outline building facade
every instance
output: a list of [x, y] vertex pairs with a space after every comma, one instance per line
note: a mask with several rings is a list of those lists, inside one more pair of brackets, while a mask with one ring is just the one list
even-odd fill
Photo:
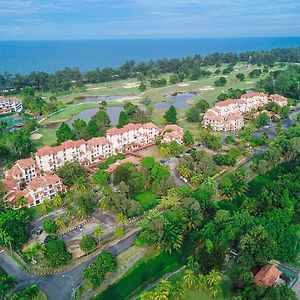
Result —
[[252, 92], [247, 94], [242, 95], [240, 99], [229, 99], [215, 103], [214, 108], [208, 110], [204, 115], [202, 124], [205, 128], [209, 127], [216, 131], [236, 131], [242, 129], [244, 125], [244, 117], [243, 115], [248, 113], [252, 110], [256, 110], [259, 107], [267, 105], [271, 101], [272, 101], [281, 106], [287, 105], [287, 99], [279, 95], [274, 95], [268, 96], [262, 93]]
[[13, 97], [5, 98], [7, 97], [0, 96], [0, 111], [8, 112], [21, 112], [23, 109], [22, 101], [20, 99]]

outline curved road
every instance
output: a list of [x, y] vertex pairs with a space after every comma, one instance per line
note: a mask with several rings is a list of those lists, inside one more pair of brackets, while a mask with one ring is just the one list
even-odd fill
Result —
[[[6, 272], [13, 275], [16, 279], [18, 283], [16, 288], [23, 288], [27, 286], [32, 284], [36, 284], [46, 295], [49, 300], [64, 300], [71, 299], [72, 289], [72, 280], [69, 276], [73, 277], [75, 288], [79, 286], [82, 281], [82, 272], [84, 268], [95, 260], [97, 256], [90, 259], [78, 266], [76, 266], [64, 272], [57, 273], [49, 275], [38, 275], [29, 273], [23, 270], [7, 253], [3, 251], [0, 255], [0, 267]], [[114, 245], [108, 247], [105, 250], [116, 256], [131, 247], [134, 243], [134, 241], [139, 232], [136, 232]], [[65, 277], [61, 276], [63, 275], [68, 275]]]

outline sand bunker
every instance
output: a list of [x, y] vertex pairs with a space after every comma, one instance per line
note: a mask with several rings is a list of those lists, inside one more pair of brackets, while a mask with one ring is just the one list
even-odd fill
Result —
[[93, 90], [99, 90], [104, 88], [102, 87], [95, 87], [91, 88], [87, 88], [86, 90], [88, 91]]
[[188, 83], [177, 83], [176, 85], [180, 87], [185, 87], [191, 85]]
[[129, 89], [134, 88], [136, 88], [140, 86], [140, 82], [134, 82], [130, 83], [123, 83], [123, 88]]
[[215, 88], [211, 86], [204, 86], [203, 88], [199, 88], [200, 91], [208, 91], [215, 90]]
[[35, 133], [31, 135], [30, 139], [32, 140], [36, 140], [40, 139], [43, 135], [41, 134]]
[[253, 84], [253, 82], [251, 81], [248, 81], [244, 83], [248, 84]]

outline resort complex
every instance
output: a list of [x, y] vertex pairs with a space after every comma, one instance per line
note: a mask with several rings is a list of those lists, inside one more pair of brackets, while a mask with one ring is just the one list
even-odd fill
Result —
[[0, 115], [3, 114], [12, 113], [21, 112], [23, 108], [22, 102], [20, 99], [13, 97], [8, 97], [0, 96]]
[[[58, 193], [64, 191], [67, 187], [63, 185], [62, 181], [54, 172], [66, 163], [76, 161], [85, 166], [94, 165], [104, 160], [113, 155], [120, 153], [130, 154], [134, 151], [140, 150], [150, 146], [155, 145], [157, 137], [161, 135], [161, 142], [166, 143], [174, 141], [179, 144], [183, 144], [183, 129], [176, 125], [167, 125], [161, 129], [152, 123], [140, 124], [130, 123], [121, 128], [112, 128], [108, 130], [105, 137], [93, 138], [87, 141], [83, 140], [68, 140], [57, 146], [46, 146], [39, 149], [35, 154], [35, 160], [31, 158], [16, 161], [12, 168], [5, 172], [5, 179], [2, 180], [5, 187], [5, 200], [11, 204], [16, 209], [19, 205], [15, 204], [20, 197], [26, 197], [29, 207], [40, 204], [46, 198], [51, 199]], [[109, 173], [112, 173], [115, 168], [123, 162], [118, 162], [110, 167]], [[137, 165], [139, 161], [136, 157], [133, 162]], [[131, 162], [132, 158], [123, 160]]]
[[282, 107], [288, 104], [287, 98], [276, 94], [268, 96], [262, 93], [252, 92], [247, 94], [242, 95], [240, 99], [228, 99], [224, 101], [217, 102], [214, 107], [214, 108], [207, 110], [203, 118], [203, 126], [207, 128], [207, 127], [211, 127], [215, 131], [237, 131], [244, 127], [244, 115], [248, 114], [251, 111], [257, 109], [259, 107], [267, 105], [269, 102], [273, 102]]

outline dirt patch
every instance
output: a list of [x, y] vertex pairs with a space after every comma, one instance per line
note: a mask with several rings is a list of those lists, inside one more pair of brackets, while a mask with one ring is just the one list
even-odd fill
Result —
[[91, 88], [87, 88], [86, 90], [88, 91], [93, 90], [99, 90], [104, 88], [102, 87], [95, 87]]
[[214, 90], [216, 89], [212, 86], [204, 86], [203, 88], [199, 88], [200, 91], [209, 91]]
[[180, 87], [185, 87], [191, 85], [188, 83], [177, 83], [176, 85]]
[[140, 82], [134, 82], [130, 83], [123, 83], [123, 88], [129, 89], [134, 88], [136, 88], [140, 86]]
[[35, 133], [31, 135], [30, 139], [33, 140], [38, 140], [44, 136], [41, 134]]

